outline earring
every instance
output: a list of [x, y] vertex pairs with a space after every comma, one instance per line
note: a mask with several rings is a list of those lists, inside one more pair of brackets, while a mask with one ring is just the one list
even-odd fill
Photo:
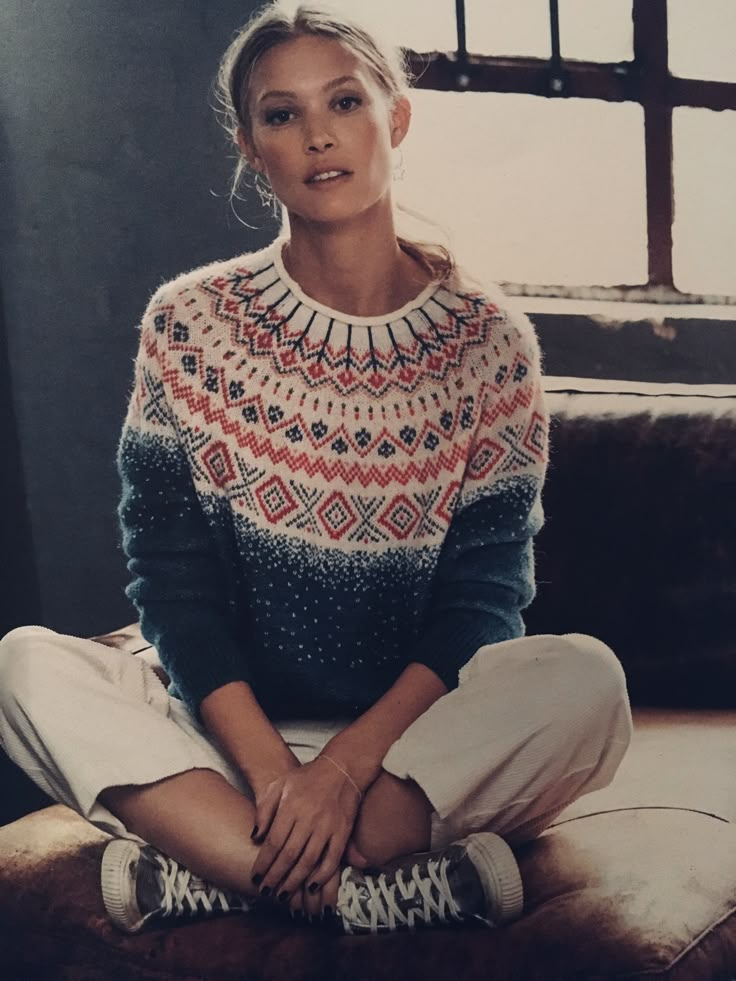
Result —
[[269, 207], [273, 201], [274, 197], [271, 187], [268, 181], [260, 171], [257, 171], [255, 175], [255, 180], [254, 185], [264, 207]]
[[397, 149], [399, 157], [394, 167], [392, 176], [394, 181], [400, 181], [404, 179], [405, 173], [402, 149], [399, 146]]

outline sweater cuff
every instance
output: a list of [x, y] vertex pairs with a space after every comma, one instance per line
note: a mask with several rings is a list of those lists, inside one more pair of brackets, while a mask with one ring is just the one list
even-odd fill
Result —
[[219, 621], [202, 621], [200, 617], [178, 618], [175, 624], [168, 622], [165, 629], [157, 630], [148, 622], [144, 614], [141, 624], [142, 633], [156, 648], [161, 662], [171, 679], [170, 693], [182, 700], [194, 718], [201, 722], [200, 708], [202, 701], [215, 690], [234, 681], [243, 681], [251, 685], [251, 678], [240, 645], [235, 642], [226, 626]]
[[436, 620], [431, 622], [410, 653], [409, 661], [425, 664], [442, 680], [449, 690], [457, 688], [459, 683], [458, 676], [461, 669], [474, 655], [480, 647], [524, 635], [523, 621], [519, 615], [517, 624], [509, 624], [494, 616], [470, 610], [449, 610]]

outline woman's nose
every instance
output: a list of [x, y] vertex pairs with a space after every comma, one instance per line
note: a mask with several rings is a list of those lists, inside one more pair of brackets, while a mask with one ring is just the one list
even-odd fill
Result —
[[335, 144], [326, 137], [320, 138], [312, 138], [307, 147], [308, 152], [323, 152], [333, 147]]
[[318, 153], [334, 147], [335, 143], [334, 137], [331, 133], [323, 120], [315, 119], [307, 122], [305, 136], [305, 148], [307, 152]]

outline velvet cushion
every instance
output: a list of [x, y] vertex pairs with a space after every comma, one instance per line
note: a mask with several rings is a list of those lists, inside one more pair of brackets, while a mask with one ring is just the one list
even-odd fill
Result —
[[[588, 632], [606, 642], [622, 660], [633, 702], [663, 706], [736, 707], [736, 631], [732, 628], [736, 588], [736, 521], [732, 520], [736, 490], [736, 390], [729, 395], [691, 394], [692, 389], [669, 386], [643, 386], [645, 394], [560, 390], [547, 395], [552, 417], [550, 466], [544, 496], [546, 523], [536, 540], [537, 597], [525, 614], [528, 633]], [[606, 383], [575, 381], [582, 388], [605, 387]]]
[[[637, 713], [634, 744], [612, 788], [589, 795], [562, 814], [552, 829], [517, 852], [526, 888], [526, 914], [516, 923], [503, 929], [465, 928], [380, 937], [329, 936], [316, 929], [252, 913], [127, 936], [117, 933], [105, 917], [99, 890], [99, 864], [106, 837], [61, 806], [49, 808], [0, 829], [0, 945], [4, 978], [81, 981], [284, 979], [290, 981], [345, 979], [418, 979], [460, 977], [465, 981], [565, 981], [600, 978], [666, 978], [672, 981], [715, 981], [736, 975], [736, 825], [726, 819], [736, 817], [736, 713], [660, 713], [653, 710]], [[698, 763], [696, 779], [690, 782], [682, 764]]]

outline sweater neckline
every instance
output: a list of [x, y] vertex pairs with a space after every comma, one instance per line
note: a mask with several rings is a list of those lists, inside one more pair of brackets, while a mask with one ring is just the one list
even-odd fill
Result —
[[359, 317], [329, 307], [309, 296], [289, 274], [284, 265], [282, 253], [288, 239], [280, 236], [272, 245], [272, 260], [278, 276], [302, 305], [331, 319], [352, 326], [383, 326], [400, 320], [424, 305], [441, 287], [441, 281], [433, 280], [425, 286], [419, 294], [398, 309], [379, 316]]

